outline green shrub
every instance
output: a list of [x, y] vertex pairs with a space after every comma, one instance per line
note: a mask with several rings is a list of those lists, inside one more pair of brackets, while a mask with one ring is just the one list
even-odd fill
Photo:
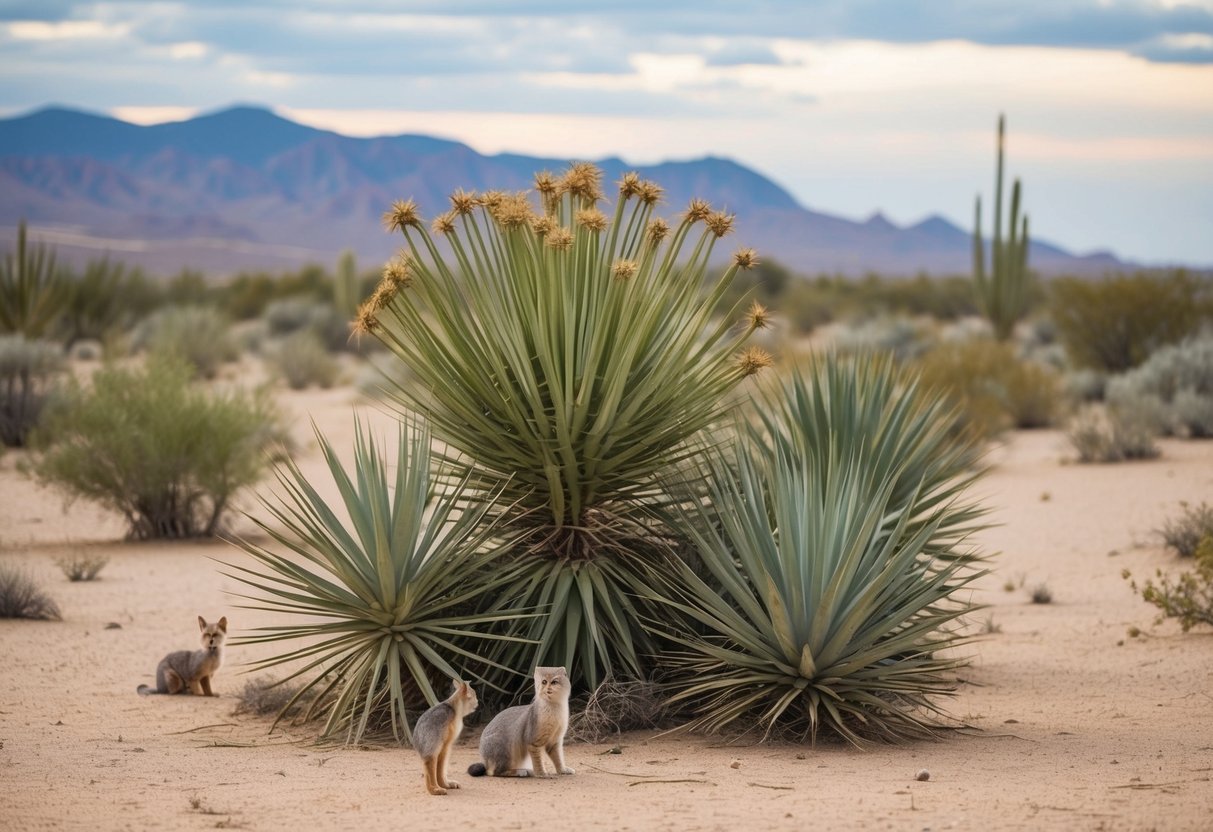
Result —
[[1157, 413], [1159, 429], [1165, 433], [1198, 438], [1213, 437], [1213, 336], [1205, 335], [1160, 348], [1139, 366], [1107, 382], [1106, 398], [1111, 404], [1122, 406], [1138, 403], [1151, 408]]
[[1122, 575], [1128, 579], [1133, 590], [1140, 592], [1143, 600], [1159, 608], [1158, 624], [1167, 618], [1177, 618], [1184, 633], [1200, 624], [1213, 625], [1213, 536], [1205, 536], [1194, 553], [1195, 570], [1182, 572], [1177, 579], [1172, 579], [1160, 570], [1156, 570], [1155, 579], [1147, 581], [1140, 589], [1127, 569]]
[[65, 276], [65, 297], [56, 329], [69, 347], [83, 340], [103, 341], [131, 328], [136, 322], [149, 314], [163, 302], [162, 290], [137, 270], [128, 272], [122, 264], [103, 259], [90, 261], [81, 275], [69, 274]]
[[6, 562], [0, 564], [0, 618], [20, 618], [38, 620], [61, 620], [61, 613], [55, 601], [41, 589], [27, 573]]
[[916, 364], [925, 385], [938, 390], [951, 398], [964, 412], [965, 430], [980, 438], [990, 438], [1010, 427], [1033, 428], [1051, 425], [1057, 417], [1061, 402], [1059, 374], [1044, 365], [1018, 359], [1012, 345], [982, 339], [942, 343], [924, 355]]
[[503, 560], [521, 557], [528, 571], [494, 601], [500, 613], [519, 606], [546, 610], [525, 634], [536, 643], [509, 647], [499, 664], [515, 668], [564, 664], [574, 682], [594, 689], [607, 674], [622, 679], [643, 677], [651, 649], [634, 600], [638, 587], [652, 585], [648, 572], [668, 557], [668, 535], [654, 525], [650, 508], [662, 499], [654, 474], [688, 457], [688, 442], [733, 406], [729, 393], [772, 360], [762, 349], [743, 348], [751, 332], [768, 321], [765, 310], [755, 308], [742, 328], [714, 319], [713, 310], [739, 269], [756, 265], [755, 252], [743, 248], [708, 295], [701, 291], [715, 244], [732, 229], [734, 218], [696, 199], [673, 225], [653, 216], [662, 189], [631, 174], [623, 176], [611, 217], [599, 210], [601, 170], [579, 163], [560, 177], [536, 176], [540, 212], [525, 194], [452, 195], [453, 210], [435, 219], [431, 235], [411, 201], [395, 204], [385, 220], [407, 240], [407, 254], [389, 266], [379, 289], [360, 312], [361, 329], [372, 331], [411, 369], [416, 381], [391, 390], [400, 407], [425, 414], [451, 463], [471, 466], [478, 481], [507, 482], [500, 500], [508, 509], [507, 527], [521, 535], [514, 548], [498, 553]]
[[20, 447], [25, 445], [32, 430], [38, 425], [47, 404], [53, 396], [55, 381], [64, 369], [63, 350], [56, 344], [46, 341], [28, 340], [20, 334], [0, 336], [0, 440], [5, 446]]
[[1192, 506], [1185, 502], [1180, 504], [1184, 513], [1178, 518], [1167, 520], [1160, 531], [1165, 545], [1184, 557], [1192, 557], [1203, 540], [1213, 537], [1213, 507], [1203, 502], [1198, 506]]
[[330, 350], [343, 350], [349, 345], [351, 334], [349, 320], [342, 316], [332, 304], [320, 302], [304, 297], [292, 297], [274, 301], [267, 305], [264, 315], [270, 336], [281, 337], [305, 330], [312, 333]]
[[1058, 335], [1075, 365], [1113, 373], [1123, 372], [1143, 362], [1159, 348], [1182, 340], [1195, 332], [1209, 313], [1210, 282], [1178, 270], [1163, 274], [1140, 273], [1108, 277], [1102, 280], [1058, 279], [1053, 282], [1050, 300], [1050, 313], [1057, 327]]
[[236, 360], [239, 355], [226, 318], [213, 307], [192, 305], [168, 307], [158, 310], [142, 322], [134, 336], [134, 348], [156, 353], [175, 355], [185, 360], [193, 369], [197, 376], [210, 379], [215, 376], [221, 363]]
[[1067, 428], [1067, 438], [1079, 454], [1079, 463], [1106, 463], [1155, 458], [1160, 452], [1156, 444], [1156, 416], [1150, 411], [1135, 406], [1107, 407], [1087, 404], [1072, 418]]
[[311, 386], [327, 388], [332, 386], [338, 374], [338, 365], [320, 340], [319, 336], [309, 329], [302, 329], [278, 341], [270, 352], [270, 360], [274, 368], [285, 380], [291, 389], [299, 390]]
[[323, 436], [316, 434], [341, 501], [335, 511], [293, 462], [288, 461], [277, 471], [283, 497], [263, 504], [274, 522], [256, 521], [265, 534], [293, 556], [281, 555], [244, 539], [237, 543], [258, 562], [252, 569], [228, 564], [228, 575], [257, 590], [250, 606], [286, 618], [236, 642], [242, 645], [303, 641], [294, 648], [253, 665], [257, 670], [307, 659], [278, 684], [306, 680], [278, 711], [281, 719], [299, 702], [311, 699], [303, 718], [317, 715], [318, 702], [326, 712], [325, 736], [357, 744], [369, 728], [390, 726], [395, 737], [408, 740], [412, 719], [441, 698], [434, 690], [451, 678], [475, 678], [490, 686], [489, 671], [503, 671], [482, 654], [511, 624], [529, 616], [524, 609], [479, 614], [469, 608], [475, 599], [496, 596], [518, 577], [522, 564], [488, 563], [494, 537], [490, 514], [497, 492], [489, 489], [476, 496], [469, 476], [431, 465], [431, 437], [425, 426], [404, 424], [401, 429], [395, 463], [388, 465], [377, 442], [358, 425], [353, 464], [347, 471]]
[[102, 368], [95, 375], [90, 389], [72, 383], [59, 403], [47, 412], [45, 424], [35, 433], [34, 444], [41, 449], [32, 466], [38, 479], [70, 495], [94, 500], [126, 517], [131, 539], [184, 538], [216, 534], [234, 493], [259, 479], [268, 463], [268, 452], [280, 438], [274, 410], [266, 397], [239, 392], [213, 393], [190, 385], [191, 368], [173, 356], [151, 356], [143, 369]]
[[691, 630], [667, 615], [649, 625], [681, 649], [663, 651], [672, 706], [687, 705], [693, 714], [689, 729], [714, 732], [750, 729], [815, 737], [824, 729], [858, 744], [867, 739], [903, 740], [933, 733], [934, 696], [955, 690], [953, 671], [967, 661], [953, 649], [965, 640], [950, 623], [975, 608], [961, 590], [982, 573], [965, 540], [978, 526], [981, 513], [965, 496], [976, 475], [977, 445], [949, 431], [956, 414], [885, 360], [865, 356], [852, 363], [822, 363], [761, 398], [758, 427], [744, 428], [732, 454], [708, 452], [699, 476], [692, 475], [678, 526], [693, 542], [703, 570], [683, 566], [673, 583], [679, 611], [698, 625]]
[[33, 340], [49, 335], [56, 320], [60, 314], [65, 292], [63, 275], [57, 266], [54, 248], [41, 244], [28, 245], [26, 224], [24, 220], [19, 223], [15, 252], [6, 253], [0, 264], [0, 334], [16, 333]]
[[841, 353], [880, 352], [889, 353], [901, 360], [916, 358], [931, 348], [933, 333], [929, 325], [902, 317], [880, 317], [847, 325], [838, 330], [834, 340], [834, 348]]

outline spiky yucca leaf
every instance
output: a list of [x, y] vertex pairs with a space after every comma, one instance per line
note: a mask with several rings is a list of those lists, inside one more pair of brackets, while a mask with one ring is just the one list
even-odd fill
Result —
[[372, 720], [390, 722], [395, 737], [410, 738], [408, 712], [439, 701], [432, 684], [439, 678], [482, 677], [492, 662], [483, 656], [485, 646], [502, 637], [497, 630], [526, 616], [522, 610], [475, 614], [473, 600], [496, 593], [513, 579], [516, 568], [486, 569], [482, 549], [492, 540], [493, 524], [485, 520], [494, 492], [482, 503], [467, 499], [467, 483], [431, 470], [431, 437], [424, 425], [403, 423], [393, 479], [377, 442], [359, 425], [352, 468], [348, 473], [325, 438], [316, 433], [349, 522], [312, 486], [292, 460], [279, 467], [278, 478], [283, 491], [276, 502], [262, 501], [276, 524], [254, 518], [260, 528], [291, 554], [278, 554], [244, 539], [236, 542], [259, 563], [254, 569], [228, 564], [229, 575], [258, 590], [246, 607], [295, 617], [295, 622], [264, 627], [234, 643], [257, 644], [302, 640], [306, 643], [254, 664], [259, 669], [296, 661], [302, 665], [281, 681], [311, 677], [287, 706], [313, 692], [313, 707], [330, 704], [324, 735], [358, 743]]
[[734, 454], [708, 453], [704, 460], [707, 490], [683, 509], [681, 526], [697, 547], [706, 575], [682, 568], [680, 610], [699, 624], [698, 631], [678, 631], [657, 620], [651, 626], [683, 647], [670, 656], [675, 702], [687, 703], [695, 714], [687, 728], [715, 732], [761, 726], [765, 736], [776, 730], [814, 736], [826, 728], [857, 744], [868, 738], [895, 740], [931, 734], [936, 695], [952, 690], [949, 672], [965, 662], [952, 650], [964, 641], [949, 624], [973, 607], [956, 593], [981, 573], [964, 541], [981, 514], [960, 493], [973, 476], [963, 466], [975, 453], [949, 436], [941, 409], [908, 384], [898, 382], [890, 362], [861, 358], [853, 364], [823, 366], [789, 382], [767, 398], [759, 429], [741, 431]]
[[511, 478], [501, 497], [516, 508], [508, 522], [522, 531], [520, 555], [532, 571], [511, 588], [515, 603], [549, 608], [553, 617], [535, 622], [530, 632], [540, 646], [510, 659], [517, 666], [563, 663], [593, 688], [605, 673], [635, 675], [646, 636], [623, 599], [663, 547], [643, 509], [661, 498], [653, 473], [687, 457], [687, 440], [726, 411], [730, 390], [769, 361], [764, 352], [739, 350], [753, 328], [712, 321], [713, 309], [737, 270], [757, 262], [752, 250], [741, 250], [710, 293], [701, 292], [713, 245], [731, 230], [732, 218], [696, 199], [673, 227], [652, 215], [661, 189], [629, 173], [622, 179], [611, 217], [599, 210], [601, 171], [580, 163], [561, 177], [536, 176], [537, 194], [453, 194], [451, 211], [434, 220], [431, 235], [411, 202], [397, 203], [384, 219], [405, 236], [408, 248], [385, 272], [384, 282], [360, 312], [360, 328], [373, 332], [409, 366], [412, 378], [391, 391], [403, 409], [426, 414], [438, 439], [472, 463], [476, 483]]

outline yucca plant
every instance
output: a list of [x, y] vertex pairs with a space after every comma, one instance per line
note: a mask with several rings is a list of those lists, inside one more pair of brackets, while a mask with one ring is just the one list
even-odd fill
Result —
[[38, 339], [47, 334], [60, 313], [60, 306], [65, 294], [65, 283], [57, 266], [54, 249], [43, 244], [28, 245], [26, 224], [23, 219], [19, 224], [15, 252], [5, 254], [0, 264], [0, 333], [18, 333], [30, 339]]
[[713, 309], [738, 270], [758, 262], [753, 250], [741, 249], [710, 292], [700, 291], [716, 241], [732, 230], [734, 218], [695, 199], [674, 227], [653, 214], [662, 189], [633, 173], [623, 176], [611, 216], [599, 209], [601, 172], [590, 164], [575, 164], [562, 176], [536, 175], [537, 203], [526, 193], [453, 194], [450, 209], [426, 229], [413, 202], [398, 202], [384, 218], [390, 228], [403, 232], [408, 247], [385, 271], [384, 281], [360, 312], [359, 327], [376, 335], [409, 366], [411, 381], [389, 391], [404, 409], [424, 413], [449, 452], [469, 461], [475, 484], [510, 478], [499, 499], [513, 508], [505, 522], [522, 533], [516, 547], [502, 558], [520, 557], [528, 568], [503, 597], [500, 609], [519, 604], [544, 610], [527, 633], [539, 644], [501, 659], [512, 667], [562, 663], [593, 688], [607, 672], [622, 677], [641, 675], [647, 639], [628, 597], [662, 555], [665, 539], [645, 509], [662, 499], [653, 474], [690, 454], [688, 440], [728, 410], [731, 390], [771, 360], [761, 349], [741, 349], [752, 330], [766, 323], [766, 312], [756, 305], [744, 326], [713, 320]]
[[865, 357], [850, 363], [827, 363], [794, 377], [762, 398], [758, 419], [740, 430], [734, 453], [709, 452], [700, 463], [706, 488], [681, 508], [681, 527], [694, 544], [703, 568], [681, 568], [678, 609], [699, 626], [680, 630], [657, 618], [649, 626], [682, 647], [667, 653], [673, 704], [690, 708], [689, 729], [716, 732], [751, 730], [815, 737], [825, 729], [858, 744], [869, 739], [899, 740], [932, 734], [940, 712], [933, 698], [954, 688], [950, 672], [965, 662], [954, 650], [965, 640], [951, 623], [975, 607], [957, 593], [982, 572], [965, 538], [980, 526], [980, 511], [963, 497], [976, 475], [977, 448], [948, 429], [952, 414], [884, 360]]
[[378, 443], [359, 425], [352, 468], [345, 470], [332, 447], [317, 431], [317, 438], [342, 502], [332, 508], [292, 460], [277, 469], [282, 492], [276, 501], [262, 501], [273, 522], [254, 518], [260, 528], [289, 554], [281, 554], [244, 539], [236, 542], [258, 562], [251, 568], [228, 564], [228, 574], [258, 591], [244, 597], [248, 608], [289, 616], [294, 622], [261, 627], [237, 644], [271, 644], [300, 640], [303, 644], [254, 664], [255, 670], [294, 662], [297, 666], [277, 683], [307, 679], [281, 710], [286, 713], [299, 701], [310, 701], [305, 719], [327, 708], [324, 735], [357, 744], [370, 728], [390, 726], [396, 739], [410, 739], [409, 715], [438, 701], [441, 678], [484, 678], [492, 663], [482, 648], [504, 638], [497, 631], [527, 616], [526, 610], [481, 614], [472, 609], [476, 599], [502, 592], [515, 578], [516, 568], [488, 566], [484, 550], [496, 538], [489, 512], [498, 491], [484, 493], [485, 501], [471, 500], [468, 475], [458, 478], [441, 469], [431, 470], [431, 435], [425, 425], [402, 423], [393, 474]]

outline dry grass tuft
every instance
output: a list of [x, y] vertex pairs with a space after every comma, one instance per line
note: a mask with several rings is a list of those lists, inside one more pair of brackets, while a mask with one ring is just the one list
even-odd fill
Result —
[[592, 693], [581, 711], [571, 715], [567, 735], [571, 741], [597, 743], [625, 731], [658, 728], [667, 715], [665, 698], [657, 684], [646, 681], [617, 681], [608, 677]]
[[27, 573], [10, 564], [0, 564], [0, 618], [20, 618], [38, 620], [61, 620], [61, 614], [56, 602], [41, 589]]

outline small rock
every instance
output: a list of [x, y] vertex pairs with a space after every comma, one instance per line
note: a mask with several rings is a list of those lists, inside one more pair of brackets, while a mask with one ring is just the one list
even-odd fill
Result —
[[741, 761], [734, 759], [730, 764], [730, 768], [735, 769], [739, 769], [741, 766]]
[[110, 622], [106, 624], [104, 629], [109, 630], [115, 630], [122, 629], [122, 624], [115, 622]]
[[798, 753], [794, 756], [798, 760], [805, 760], [806, 756], [802, 753]]
[[930, 779], [930, 772], [926, 769], [920, 769], [915, 776], [916, 781], [926, 781]]

